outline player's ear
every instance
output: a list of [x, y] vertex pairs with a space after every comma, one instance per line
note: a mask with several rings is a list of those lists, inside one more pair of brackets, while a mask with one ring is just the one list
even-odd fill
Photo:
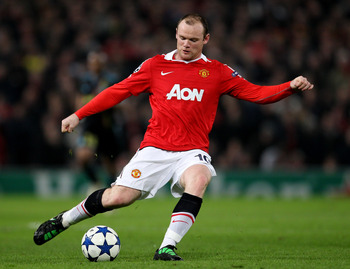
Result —
[[210, 38], [210, 34], [209, 33], [204, 37], [203, 42], [205, 44], [207, 44], [208, 43]]

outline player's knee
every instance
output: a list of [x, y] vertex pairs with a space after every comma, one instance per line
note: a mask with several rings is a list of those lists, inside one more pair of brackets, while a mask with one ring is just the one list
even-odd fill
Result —
[[207, 176], [203, 174], [201, 174], [197, 175], [194, 179], [194, 184], [200, 188], [205, 189], [206, 189], [206, 188], [210, 182], [210, 177]]
[[111, 197], [107, 200], [105, 205], [104, 206], [108, 208], [119, 208], [124, 207], [129, 205], [134, 201], [132, 201], [126, 197], [120, 196], [116, 197]]
[[209, 170], [209, 169], [202, 165], [195, 165], [190, 167], [185, 171], [180, 180], [181, 185], [184, 187], [184, 191], [190, 194], [200, 197], [202, 197], [211, 179], [211, 174]]
[[130, 205], [140, 197], [141, 193], [140, 191], [124, 187], [118, 186], [114, 186], [111, 188], [107, 189], [103, 195], [102, 200], [103, 206], [107, 208], [115, 208], [113, 209], [124, 207]]
[[191, 180], [187, 180], [185, 185], [184, 190], [185, 192], [195, 196], [202, 197], [204, 197], [203, 196], [210, 181], [210, 177], [207, 176], [203, 174], [199, 174], [199, 175], [192, 177], [192, 179]]

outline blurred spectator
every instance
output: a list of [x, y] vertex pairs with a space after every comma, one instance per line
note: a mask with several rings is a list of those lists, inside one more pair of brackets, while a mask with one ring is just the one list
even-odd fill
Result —
[[[74, 154], [75, 160], [78, 166], [83, 169], [89, 180], [90, 185], [88, 190], [89, 194], [94, 191], [104, 186], [104, 181], [99, 178], [99, 174], [96, 165], [102, 164], [108, 176], [110, 182], [114, 182], [116, 176], [115, 159], [124, 145], [125, 139], [122, 132], [118, 132], [122, 127], [119, 122], [116, 122], [114, 112], [115, 109], [110, 109], [101, 113], [94, 115], [83, 120], [77, 131], [78, 135], [77, 139], [71, 147], [75, 147]], [[107, 57], [105, 53], [97, 51], [92, 51], [87, 54], [86, 67], [82, 72], [77, 74], [77, 82], [79, 90], [76, 101], [76, 107], [79, 108], [87, 103], [104, 89], [118, 82], [118, 77], [116, 73], [108, 70], [107, 65]]]
[[[217, 59], [233, 67], [244, 77], [257, 84], [271, 84], [290, 79], [300, 74], [307, 76], [315, 85], [315, 90], [279, 103], [262, 107], [235, 100], [223, 100], [219, 105], [214, 130], [211, 136], [211, 154], [217, 167], [263, 167], [267, 169], [301, 169], [306, 166], [335, 167], [349, 166], [350, 89], [350, 2], [345, 0], [328, 1], [304, 0], [289, 1], [283, 0], [252, 0], [246, 1], [204, 0], [192, 1], [148, 0], [96, 1], [2, 0], [0, 4], [0, 165], [62, 165], [69, 164], [68, 151], [73, 141], [65, 141], [58, 129], [62, 118], [74, 111], [74, 101], [79, 88], [75, 80], [83, 69], [87, 53], [100, 48], [107, 55], [110, 70], [120, 74], [120, 79], [125, 78], [145, 59], [157, 53], [168, 53], [173, 47], [174, 28], [178, 19], [186, 13], [195, 12], [203, 14], [215, 28], [211, 29], [212, 37], [204, 53], [209, 57]], [[123, 128], [124, 135], [128, 138], [120, 156], [132, 154], [142, 136], [149, 117], [149, 107], [141, 99], [131, 99], [119, 106], [119, 112], [116, 117]], [[117, 163], [124, 162], [122, 157]]]

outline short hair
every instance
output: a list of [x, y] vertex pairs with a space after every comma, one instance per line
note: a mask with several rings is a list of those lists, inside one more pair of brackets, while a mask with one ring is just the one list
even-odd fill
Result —
[[190, 13], [182, 17], [178, 22], [177, 27], [182, 21], [186, 21], [184, 22], [189, 25], [193, 25], [198, 22], [201, 23], [204, 29], [204, 38], [208, 33], [209, 35], [209, 29], [207, 20], [202, 16], [198, 14], [194, 13]]

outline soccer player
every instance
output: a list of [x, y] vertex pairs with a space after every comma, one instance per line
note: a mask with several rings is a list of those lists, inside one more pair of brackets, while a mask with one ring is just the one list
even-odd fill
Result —
[[34, 234], [35, 244], [42, 245], [70, 226], [99, 213], [127, 206], [139, 199], [152, 198], [161, 187], [170, 181], [172, 196], [180, 198], [172, 213], [170, 223], [163, 240], [154, 256], [154, 260], [183, 260], [175, 251], [176, 246], [194, 223], [201, 206], [203, 196], [212, 176], [217, 175], [211, 163], [211, 158], [209, 154], [209, 135], [214, 121], [219, 100], [222, 95], [226, 94], [236, 98], [260, 104], [273, 103], [300, 91], [311, 90], [314, 86], [305, 78], [301, 76], [276, 86], [261, 86], [252, 84], [239, 75], [235, 70], [215, 60], [209, 59], [202, 54], [203, 46], [208, 43], [210, 37], [206, 20], [198, 14], [189, 14], [180, 19], [176, 31], [177, 49], [164, 55], [158, 55], [145, 61], [126, 79], [104, 90], [87, 104], [62, 121], [62, 132], [72, 132], [81, 119], [112, 107], [132, 95], [148, 93], [153, 114], [139, 149], [110, 188], [97, 190], [76, 206], [43, 223]]
[[[87, 176], [89, 183], [88, 194], [104, 186], [103, 182], [98, 178], [98, 174], [95, 168], [96, 157], [96, 153], [108, 175], [108, 183], [114, 182], [116, 173], [115, 165], [115, 157], [119, 150], [118, 136], [113, 127], [115, 123], [113, 109], [109, 109], [105, 111], [87, 118], [80, 125], [80, 130], [75, 151], [75, 158], [77, 163], [83, 170]], [[87, 71], [82, 74], [78, 80], [79, 84], [78, 105], [80, 107], [85, 104], [101, 91], [114, 84], [118, 81], [118, 76], [106, 68], [107, 57], [103, 52], [97, 51], [90, 51], [87, 56]]]

